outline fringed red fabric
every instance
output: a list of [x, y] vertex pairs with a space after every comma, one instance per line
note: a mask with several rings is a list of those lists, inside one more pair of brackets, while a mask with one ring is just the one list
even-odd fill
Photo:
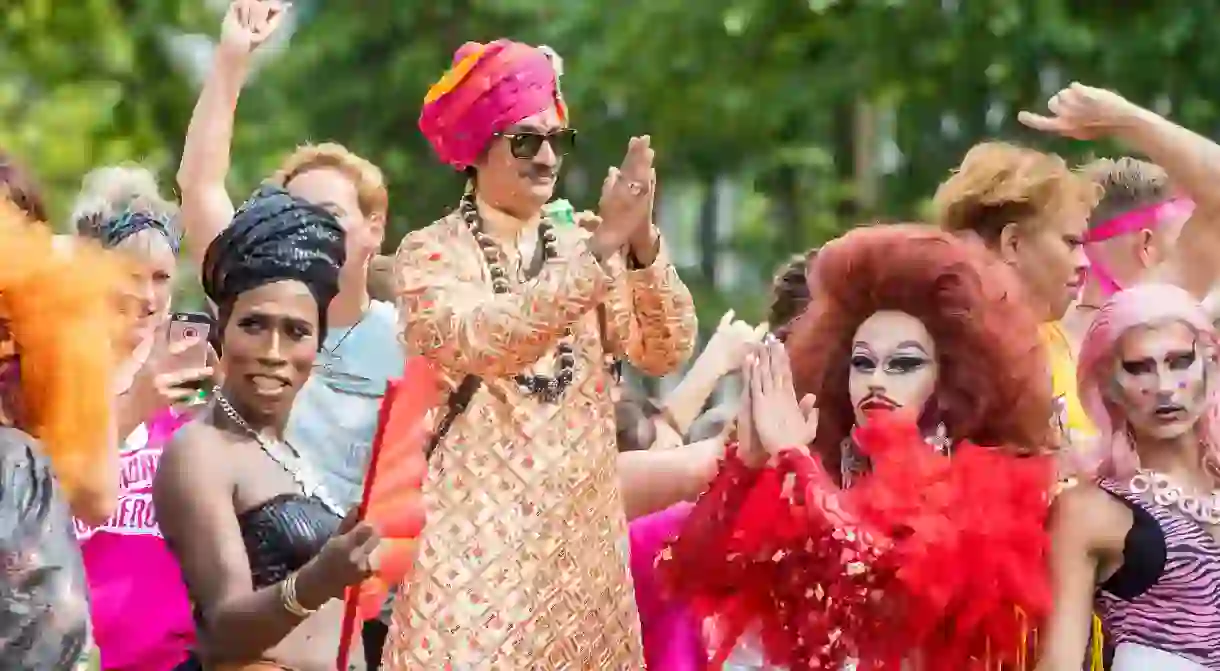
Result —
[[850, 659], [858, 659], [859, 669], [897, 669], [903, 660], [918, 656], [927, 669], [981, 669], [1016, 663], [1022, 657], [1028, 627], [1047, 614], [1050, 600], [1045, 564], [1048, 542], [1044, 529], [1054, 468], [1049, 458], [1016, 456], [966, 443], [956, 445], [951, 459], [924, 442], [914, 424], [894, 417], [878, 417], [855, 433], [856, 444], [872, 459], [872, 470], [850, 490], [839, 490], [820, 463], [803, 449], [786, 451], [772, 466], [753, 474], [731, 454], [711, 490], [699, 501], [684, 531], [662, 558], [661, 570], [673, 590], [714, 623], [713, 663], [722, 662], [744, 631], [757, 630], [769, 662], [794, 670], [837, 668]]

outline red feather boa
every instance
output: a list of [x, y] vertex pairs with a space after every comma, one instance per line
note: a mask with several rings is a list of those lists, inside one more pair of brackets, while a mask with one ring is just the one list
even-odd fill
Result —
[[855, 432], [855, 442], [870, 459], [873, 469], [848, 491], [839, 489], [818, 462], [803, 449], [786, 451], [772, 467], [751, 471], [731, 451], [711, 488], [700, 500], [678, 539], [661, 555], [660, 568], [670, 588], [714, 623], [713, 665], [722, 664], [743, 632], [757, 630], [770, 662], [795, 670], [835, 668], [854, 657], [862, 669], [897, 669], [903, 659], [918, 657], [927, 669], [980, 669], [1015, 663], [1024, 657], [1028, 630], [1049, 612], [1046, 519], [1055, 475], [1052, 460], [1042, 457], [1021, 457], [963, 442], [956, 445], [951, 459], [937, 452], [923, 440], [914, 424], [894, 417], [877, 417]]

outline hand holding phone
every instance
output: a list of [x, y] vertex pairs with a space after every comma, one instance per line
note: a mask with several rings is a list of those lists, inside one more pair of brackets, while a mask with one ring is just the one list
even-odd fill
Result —
[[208, 365], [208, 341], [212, 324], [210, 316], [201, 313], [179, 312], [171, 315], [167, 336], [168, 348], [167, 354], [172, 366], [180, 368], [201, 368]]
[[207, 315], [196, 313], [176, 313], [171, 316], [165, 341], [157, 350], [137, 375], [136, 385], [145, 405], [151, 413], [168, 406], [176, 406], [198, 402], [213, 385], [216, 372], [216, 358], [208, 342], [211, 326], [211, 318]]

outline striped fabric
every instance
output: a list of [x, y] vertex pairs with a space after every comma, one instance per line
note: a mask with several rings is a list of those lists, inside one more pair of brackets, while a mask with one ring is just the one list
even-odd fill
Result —
[[1213, 671], [1220, 671], [1220, 545], [1201, 524], [1172, 509], [1157, 505], [1132, 492], [1126, 484], [1105, 478], [1099, 484], [1102, 488], [1147, 510], [1161, 527], [1167, 549], [1165, 569], [1159, 580], [1144, 593], [1128, 602], [1104, 591], [1098, 591], [1096, 604], [1112, 643], [1122, 649], [1125, 645], [1144, 646], [1175, 655]]

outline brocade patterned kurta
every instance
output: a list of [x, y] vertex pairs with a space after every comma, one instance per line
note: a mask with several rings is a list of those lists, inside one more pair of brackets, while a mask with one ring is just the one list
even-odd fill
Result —
[[[444, 373], [451, 390], [469, 373], [484, 380], [465, 413], [457, 419], [433, 456], [424, 489], [428, 516], [417, 567], [397, 599], [383, 666], [395, 670], [559, 670], [638, 671], [644, 668], [638, 618], [628, 565], [628, 536], [616, 469], [617, 455], [608, 355], [622, 355], [648, 375], [662, 375], [675, 369], [693, 350], [697, 327], [692, 299], [663, 249], [651, 267], [628, 271], [619, 255], [601, 265], [586, 248], [587, 234], [577, 227], [556, 228], [559, 253], [533, 280], [514, 284], [508, 294], [495, 295], [483, 254], [468, 227], [455, 215], [404, 238], [396, 256], [406, 348], [430, 358]], [[557, 343], [570, 326], [575, 355], [574, 379], [558, 403], [545, 403], [523, 392], [511, 376], [525, 371], [554, 375]], [[605, 304], [606, 333], [602, 335], [597, 304]], [[515, 265], [502, 260], [510, 278], [517, 276]]]

